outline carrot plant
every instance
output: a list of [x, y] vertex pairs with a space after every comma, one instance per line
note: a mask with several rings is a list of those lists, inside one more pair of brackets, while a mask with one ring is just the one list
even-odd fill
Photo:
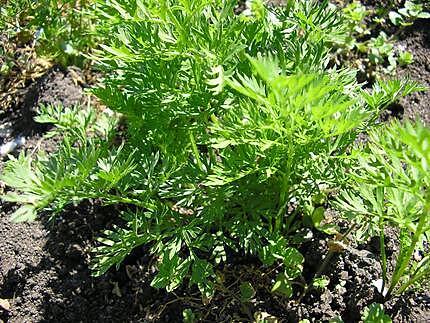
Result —
[[[404, 292], [410, 288], [422, 286], [430, 276], [430, 254], [429, 250], [430, 224], [430, 196], [428, 190], [430, 183], [430, 129], [425, 127], [420, 123], [413, 124], [409, 122], [403, 124], [395, 123], [372, 132], [369, 143], [364, 147], [359, 147], [358, 165], [351, 174], [354, 180], [352, 189], [344, 192], [339, 204], [356, 222], [363, 234], [380, 236], [380, 256], [382, 268], [383, 282], [381, 292], [388, 298], [394, 294]], [[393, 268], [389, 268], [386, 251], [385, 242], [386, 229], [391, 227], [399, 231], [400, 250]]]
[[[88, 12], [93, 5], [93, 1], [81, 0], [2, 0], [0, 10], [0, 33], [8, 42], [21, 45], [21, 47], [28, 46], [34, 47], [38, 55], [51, 59], [56, 63], [61, 64], [65, 66], [74, 64], [83, 65], [83, 53], [87, 52], [95, 40], [93, 33], [95, 24]], [[6, 61], [9, 65], [17, 63], [12, 58], [12, 62]], [[6, 70], [6, 65], [2, 68]]]
[[23, 204], [14, 216], [21, 220], [30, 219], [42, 211], [59, 211], [67, 204], [89, 198], [97, 198], [108, 204], [122, 203], [127, 207], [122, 216], [124, 224], [107, 231], [100, 237], [92, 266], [95, 274], [99, 276], [113, 266], [118, 266], [133, 249], [147, 246], [157, 263], [158, 271], [151, 285], [172, 291], [185, 281], [198, 287], [208, 299], [216, 288], [214, 266], [226, 262], [231, 251], [258, 256], [265, 265], [284, 264], [272, 290], [291, 296], [293, 280], [301, 275], [304, 258], [290, 241], [290, 236], [303, 226], [303, 217], [309, 219], [319, 229], [324, 216], [314, 206], [316, 200], [349, 181], [345, 170], [351, 165], [343, 156], [350, 151], [358, 134], [374, 126], [380, 109], [400, 97], [418, 89], [417, 84], [405, 82], [381, 83], [371, 91], [365, 91], [356, 83], [354, 71], [328, 69], [330, 45], [343, 29], [342, 18], [324, 1], [288, 1], [286, 6], [270, 10], [256, 0], [241, 14], [235, 14], [236, 0], [132, 0], [99, 1], [97, 8], [100, 24], [100, 35], [104, 40], [94, 58], [105, 73], [103, 84], [93, 92], [111, 109], [120, 114], [125, 126], [120, 145], [114, 138], [115, 121], [105, 117], [102, 126], [93, 126], [94, 120], [77, 110], [65, 111], [70, 117], [64, 118], [57, 108], [43, 109], [39, 121], [55, 123], [64, 129], [65, 139], [58, 152], [48, 157], [23, 155], [9, 162], [2, 179], [16, 191], [4, 198]]
[[[54, 124], [56, 128], [48, 135], [61, 135], [63, 139], [55, 153], [48, 155], [42, 152], [35, 156], [21, 152], [17, 158], [12, 156], [5, 166], [0, 179], [7, 185], [15, 188], [17, 192], [10, 192], [6, 195], [2, 196], [3, 200], [24, 204], [12, 214], [12, 220], [18, 222], [35, 220], [38, 212], [44, 210], [54, 216], [67, 205], [78, 202], [86, 198], [94, 198], [108, 193], [111, 184], [115, 182], [118, 195], [118, 204], [123, 198], [118, 181], [128, 171], [126, 159], [121, 160], [121, 165], [115, 166], [115, 160], [121, 152], [121, 147], [111, 150], [110, 143], [116, 121], [106, 116], [96, 119], [96, 113], [91, 110], [87, 111], [79, 107], [64, 109], [60, 107], [47, 106], [41, 108], [37, 117], [36, 122]], [[111, 176], [107, 181], [107, 174], [105, 170], [107, 162], [106, 157], [109, 161], [109, 172]]]

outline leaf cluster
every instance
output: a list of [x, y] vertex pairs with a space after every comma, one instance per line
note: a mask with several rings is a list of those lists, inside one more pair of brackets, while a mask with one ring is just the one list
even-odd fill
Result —
[[346, 22], [346, 29], [343, 37], [335, 38], [334, 45], [336, 50], [335, 63], [341, 66], [347, 65], [358, 69], [365, 75], [367, 79], [379, 78], [385, 75], [393, 75], [399, 65], [404, 66], [413, 63], [413, 55], [397, 44], [399, 34], [405, 27], [413, 24], [416, 19], [427, 19], [430, 17], [426, 11], [426, 1], [406, 1], [403, 7], [400, 6], [398, 1], [390, 1], [381, 3], [377, 3], [372, 7], [367, 6], [361, 1], [355, 0], [345, 5], [343, 9], [344, 18]]
[[82, 65], [84, 60], [83, 53], [87, 52], [94, 42], [94, 29], [95, 23], [89, 12], [94, 2], [89, 0], [5, 0], [0, 9], [0, 28], [4, 37], [9, 40], [24, 46], [34, 47], [38, 55], [52, 59], [58, 64], [67, 65]]
[[402, 8], [397, 11], [389, 11], [389, 18], [392, 23], [397, 26], [408, 26], [412, 25], [414, 20], [419, 19], [426, 19], [430, 18], [430, 13], [425, 11], [424, 4], [419, 1], [411, 1], [407, 0]]
[[[340, 207], [350, 215], [352, 221], [356, 221], [361, 235], [379, 236], [380, 242], [384, 286], [388, 286], [386, 291], [382, 287], [382, 293], [388, 297], [394, 293], [401, 293], [413, 286], [425, 282], [430, 272], [430, 254], [428, 248], [428, 242], [430, 231], [429, 205], [430, 197], [428, 191], [430, 183], [430, 130], [418, 122], [414, 124], [407, 122], [403, 124], [397, 122], [371, 132], [370, 141], [360, 152], [354, 152], [358, 157], [358, 164], [351, 173], [354, 180], [351, 189], [344, 192], [339, 203]], [[394, 268], [389, 269], [385, 247], [385, 235], [388, 227], [394, 228], [399, 231], [400, 250]]]
[[39, 122], [54, 124], [57, 128], [48, 135], [60, 134], [63, 138], [57, 151], [48, 155], [43, 152], [38, 153], [34, 156], [30, 153], [21, 152], [17, 158], [11, 156], [5, 167], [1, 176], [1, 181], [9, 187], [13, 187], [17, 190], [1, 197], [7, 201], [24, 204], [12, 214], [12, 221], [29, 221], [34, 219], [39, 212], [47, 211], [54, 215], [61, 211], [64, 207], [73, 203], [77, 203], [83, 199], [109, 197], [111, 188], [115, 186], [116, 194], [111, 203], [120, 202], [126, 198], [121, 194], [122, 186], [121, 179], [130, 171], [131, 165], [123, 158], [120, 165], [117, 160], [124, 154], [122, 146], [118, 147], [112, 147], [111, 136], [116, 122], [108, 117], [100, 117], [96, 122], [96, 115], [94, 111], [83, 110], [79, 107], [66, 109], [56, 106], [45, 106], [40, 109], [39, 116], [35, 119]]
[[115, 117], [96, 118], [94, 111], [43, 107], [37, 121], [57, 125], [56, 132], [64, 137], [58, 151], [48, 156], [23, 154], [9, 162], [1, 179], [16, 190], [3, 198], [23, 205], [14, 216], [16, 220], [31, 220], [40, 211], [58, 212], [68, 204], [95, 197], [107, 204], [125, 204], [127, 209], [121, 214], [125, 224], [106, 231], [101, 235], [92, 266], [97, 276], [118, 265], [133, 249], [145, 246], [156, 261], [158, 271], [151, 285], [172, 291], [185, 281], [191, 286], [196, 285], [206, 300], [215, 292], [217, 281], [214, 267], [226, 262], [231, 253], [257, 256], [265, 266], [283, 265], [272, 291], [293, 296], [292, 281], [300, 278], [304, 260], [289, 237], [305, 225], [306, 220], [321, 230], [324, 215], [321, 208], [330, 193], [350, 183], [346, 170], [354, 165], [349, 156], [358, 134], [374, 126], [380, 110], [400, 97], [420, 89], [417, 84], [402, 81], [380, 82], [369, 92], [356, 83], [354, 71], [328, 68], [330, 45], [344, 26], [337, 12], [326, 2], [309, 1], [293, 2], [273, 10], [254, 2], [243, 14], [235, 14], [236, 0], [220, 0], [113, 0], [97, 2], [97, 14], [100, 20], [100, 33], [103, 43], [93, 57], [105, 73], [104, 83], [93, 91], [111, 110], [121, 114], [125, 129], [118, 143]]
[[[104, 102], [127, 118], [128, 142], [145, 155], [157, 154], [159, 158], [152, 177], [156, 182], [150, 199], [156, 201], [154, 210], [125, 217], [141, 222], [119, 235], [107, 232], [112, 239], [99, 249], [96, 266], [100, 274], [115, 263], [119, 263], [128, 253], [131, 239], [137, 244], [151, 243], [151, 251], [159, 256], [159, 273], [153, 282], [153, 286], [174, 289], [190, 274], [190, 284], [196, 284], [205, 295], [210, 295], [213, 287], [209, 279], [214, 276], [212, 265], [202, 258], [208, 258], [217, 263], [226, 261], [227, 250], [233, 250], [258, 255], [263, 262], [270, 265], [277, 259], [288, 259], [287, 240], [279, 234], [294, 230], [294, 218], [304, 207], [297, 208], [294, 216], [286, 213], [293, 200], [299, 205], [310, 201], [327, 182], [334, 183], [337, 175], [331, 173], [338, 161], [326, 157], [344, 150], [354, 139], [354, 131], [365, 128], [370, 119], [372, 109], [367, 110], [365, 100], [358, 98], [359, 93], [350, 73], [335, 71], [325, 74], [329, 40], [337, 36], [341, 22], [336, 11], [309, 1], [272, 10], [253, 4], [242, 14], [234, 15], [235, 1], [190, 1], [175, 5], [169, 1], [158, 3], [148, 1], [100, 3], [99, 9], [102, 16], [109, 18], [103, 32], [120, 35], [102, 47], [98, 60], [108, 74], [103, 87], [94, 91]], [[279, 280], [285, 291], [292, 287], [287, 282], [298, 276], [286, 273]], [[300, 268], [303, 260], [298, 256], [293, 268]], [[128, 234], [134, 237], [122, 240]]]

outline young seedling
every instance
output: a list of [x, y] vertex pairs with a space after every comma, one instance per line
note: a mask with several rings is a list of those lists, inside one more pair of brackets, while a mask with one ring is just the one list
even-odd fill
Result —
[[424, 10], [424, 5], [418, 1], [411, 1], [407, 0], [404, 5], [404, 7], [400, 9], [396, 12], [397, 11], [389, 11], [389, 18], [394, 25], [399, 26], [409, 26], [413, 24], [414, 20], [419, 19], [426, 19], [430, 18], [430, 13], [425, 11]]
[[[430, 183], [430, 129], [418, 122], [414, 124], [407, 122], [403, 124], [395, 122], [389, 125], [371, 133], [370, 141], [364, 149], [365, 153], [356, 152], [358, 156], [359, 164], [352, 174], [355, 181], [351, 190], [343, 193], [339, 206], [349, 214], [368, 235], [379, 235], [381, 255], [380, 256], [383, 274], [380, 292], [388, 299], [394, 294], [400, 294], [414, 287], [419, 287], [419, 283], [425, 283], [430, 274], [430, 254], [428, 248], [428, 241], [430, 230], [430, 197], [428, 190]], [[385, 232], [388, 227], [392, 227], [399, 231], [399, 244], [400, 250], [394, 267], [389, 269], [385, 243]]]

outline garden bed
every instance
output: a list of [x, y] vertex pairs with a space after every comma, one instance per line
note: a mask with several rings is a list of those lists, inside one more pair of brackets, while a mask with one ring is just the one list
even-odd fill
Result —
[[[40, 220], [30, 223], [11, 224], [8, 218], [16, 206], [1, 201], [0, 226], [0, 321], [9, 322], [180, 322], [185, 309], [190, 309], [204, 322], [252, 321], [258, 316], [268, 315], [282, 322], [296, 322], [302, 319], [325, 321], [341, 316], [345, 322], [358, 322], [365, 307], [375, 302], [381, 302], [382, 298], [372, 283], [382, 276], [379, 261], [378, 241], [372, 241], [365, 245], [355, 245], [335, 255], [323, 273], [331, 279], [327, 289], [310, 291], [298, 302], [299, 295], [293, 300], [274, 295], [270, 290], [278, 268], [264, 268], [258, 259], [231, 252], [228, 265], [218, 268], [228, 288], [216, 294], [209, 304], [204, 304], [197, 288], [182, 287], [171, 293], [150, 287], [150, 283], [154, 276], [154, 265], [141, 247], [126, 259], [117, 271], [113, 268], [101, 277], [92, 278], [89, 266], [91, 248], [100, 231], [111, 226], [117, 219], [121, 206], [109, 207], [101, 206], [97, 200], [90, 200], [74, 207], [69, 207], [53, 224]], [[26, 144], [19, 149], [43, 149], [49, 151], [55, 150], [56, 139], [42, 140], [46, 127], [41, 127], [32, 122], [34, 110], [40, 103], [61, 103], [66, 106], [86, 101], [82, 82], [77, 82], [76, 73], [53, 67], [43, 77], [30, 84], [12, 109], [2, 116], [2, 124], [11, 126], [2, 139], [5, 143], [20, 135], [26, 138]], [[402, 36], [400, 44], [413, 53], [415, 59], [414, 63], [399, 71], [399, 75], [408, 76], [430, 87], [430, 27], [427, 21], [418, 21], [413, 28], [407, 29]], [[430, 291], [406, 294], [392, 299], [384, 304], [385, 312], [396, 322], [424, 322], [430, 319]], [[299, 248], [305, 259], [305, 276], [318, 270], [328, 250], [327, 243], [329, 237], [314, 230], [310, 239]], [[430, 91], [410, 95], [392, 108], [393, 114], [413, 118], [418, 116], [429, 125], [430, 121]], [[251, 282], [257, 294], [248, 302], [240, 302], [240, 283]], [[392, 260], [398, 251], [397, 233], [391, 230], [387, 235], [388, 256]]]

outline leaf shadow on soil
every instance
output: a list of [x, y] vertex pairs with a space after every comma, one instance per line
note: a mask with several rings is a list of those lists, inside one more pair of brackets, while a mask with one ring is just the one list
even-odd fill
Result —
[[[377, 244], [374, 240], [356, 249], [335, 256], [325, 271], [331, 282], [325, 291], [310, 291], [299, 304], [274, 295], [269, 292], [272, 277], [262, 278], [267, 271], [253, 258], [236, 258], [230, 265], [223, 268], [226, 286], [230, 286], [230, 291], [218, 293], [209, 306], [204, 306], [195, 290], [184, 286], [172, 294], [149, 287], [154, 274], [148, 265], [151, 261], [145, 248], [139, 248], [127, 258], [118, 270], [109, 270], [103, 277], [93, 278], [89, 269], [90, 257], [90, 248], [101, 231], [118, 223], [119, 207], [103, 207], [96, 201], [88, 201], [74, 207], [70, 207], [53, 222], [42, 221], [31, 224], [35, 229], [45, 232], [41, 256], [34, 264], [29, 264], [23, 259], [5, 275], [3, 285], [0, 289], [0, 298], [12, 300], [12, 312], [0, 313], [0, 319], [11, 322], [181, 322], [183, 309], [191, 308], [202, 316], [206, 316], [205, 322], [228, 322], [239, 318], [244, 322], [252, 321], [252, 314], [258, 311], [270, 313], [284, 322], [296, 322], [300, 319], [311, 318], [326, 321], [340, 314], [345, 322], [358, 322], [364, 307], [382, 299], [371, 285], [374, 279], [380, 276], [380, 268], [376, 258]], [[409, 294], [385, 304], [389, 314], [398, 321], [420, 321], [428, 315], [429, 295], [421, 294]], [[303, 244], [301, 250], [306, 259], [304, 276], [310, 276], [319, 265], [326, 252], [326, 240], [324, 235], [317, 233], [314, 239]], [[242, 281], [250, 281], [256, 289], [255, 303], [245, 304], [235, 301], [235, 295]], [[31, 237], [22, 236], [27, 240], [26, 248], [33, 248]], [[396, 249], [394, 233], [387, 243]]]
[[[138, 265], [139, 261], [146, 261], [145, 256], [137, 253], [130, 255], [118, 271], [112, 270], [98, 278], [92, 277], [89, 267], [90, 249], [96, 236], [104, 229], [117, 219], [117, 208], [101, 207], [90, 201], [68, 209], [52, 223], [45, 221], [39, 223], [47, 233], [40, 260], [33, 265], [23, 263], [15, 268], [11, 269], [3, 279], [4, 283], [0, 290], [0, 298], [12, 299], [12, 313], [0, 315], [1, 319], [13, 322], [27, 321], [38, 322], [135, 322], [144, 321], [157, 312], [157, 307], [170, 301], [172, 297], [162, 291], [158, 291], [150, 287], [147, 277], [137, 276], [129, 272]], [[179, 313], [172, 307], [168, 311], [178, 317]], [[30, 242], [27, 248], [33, 248]]]

